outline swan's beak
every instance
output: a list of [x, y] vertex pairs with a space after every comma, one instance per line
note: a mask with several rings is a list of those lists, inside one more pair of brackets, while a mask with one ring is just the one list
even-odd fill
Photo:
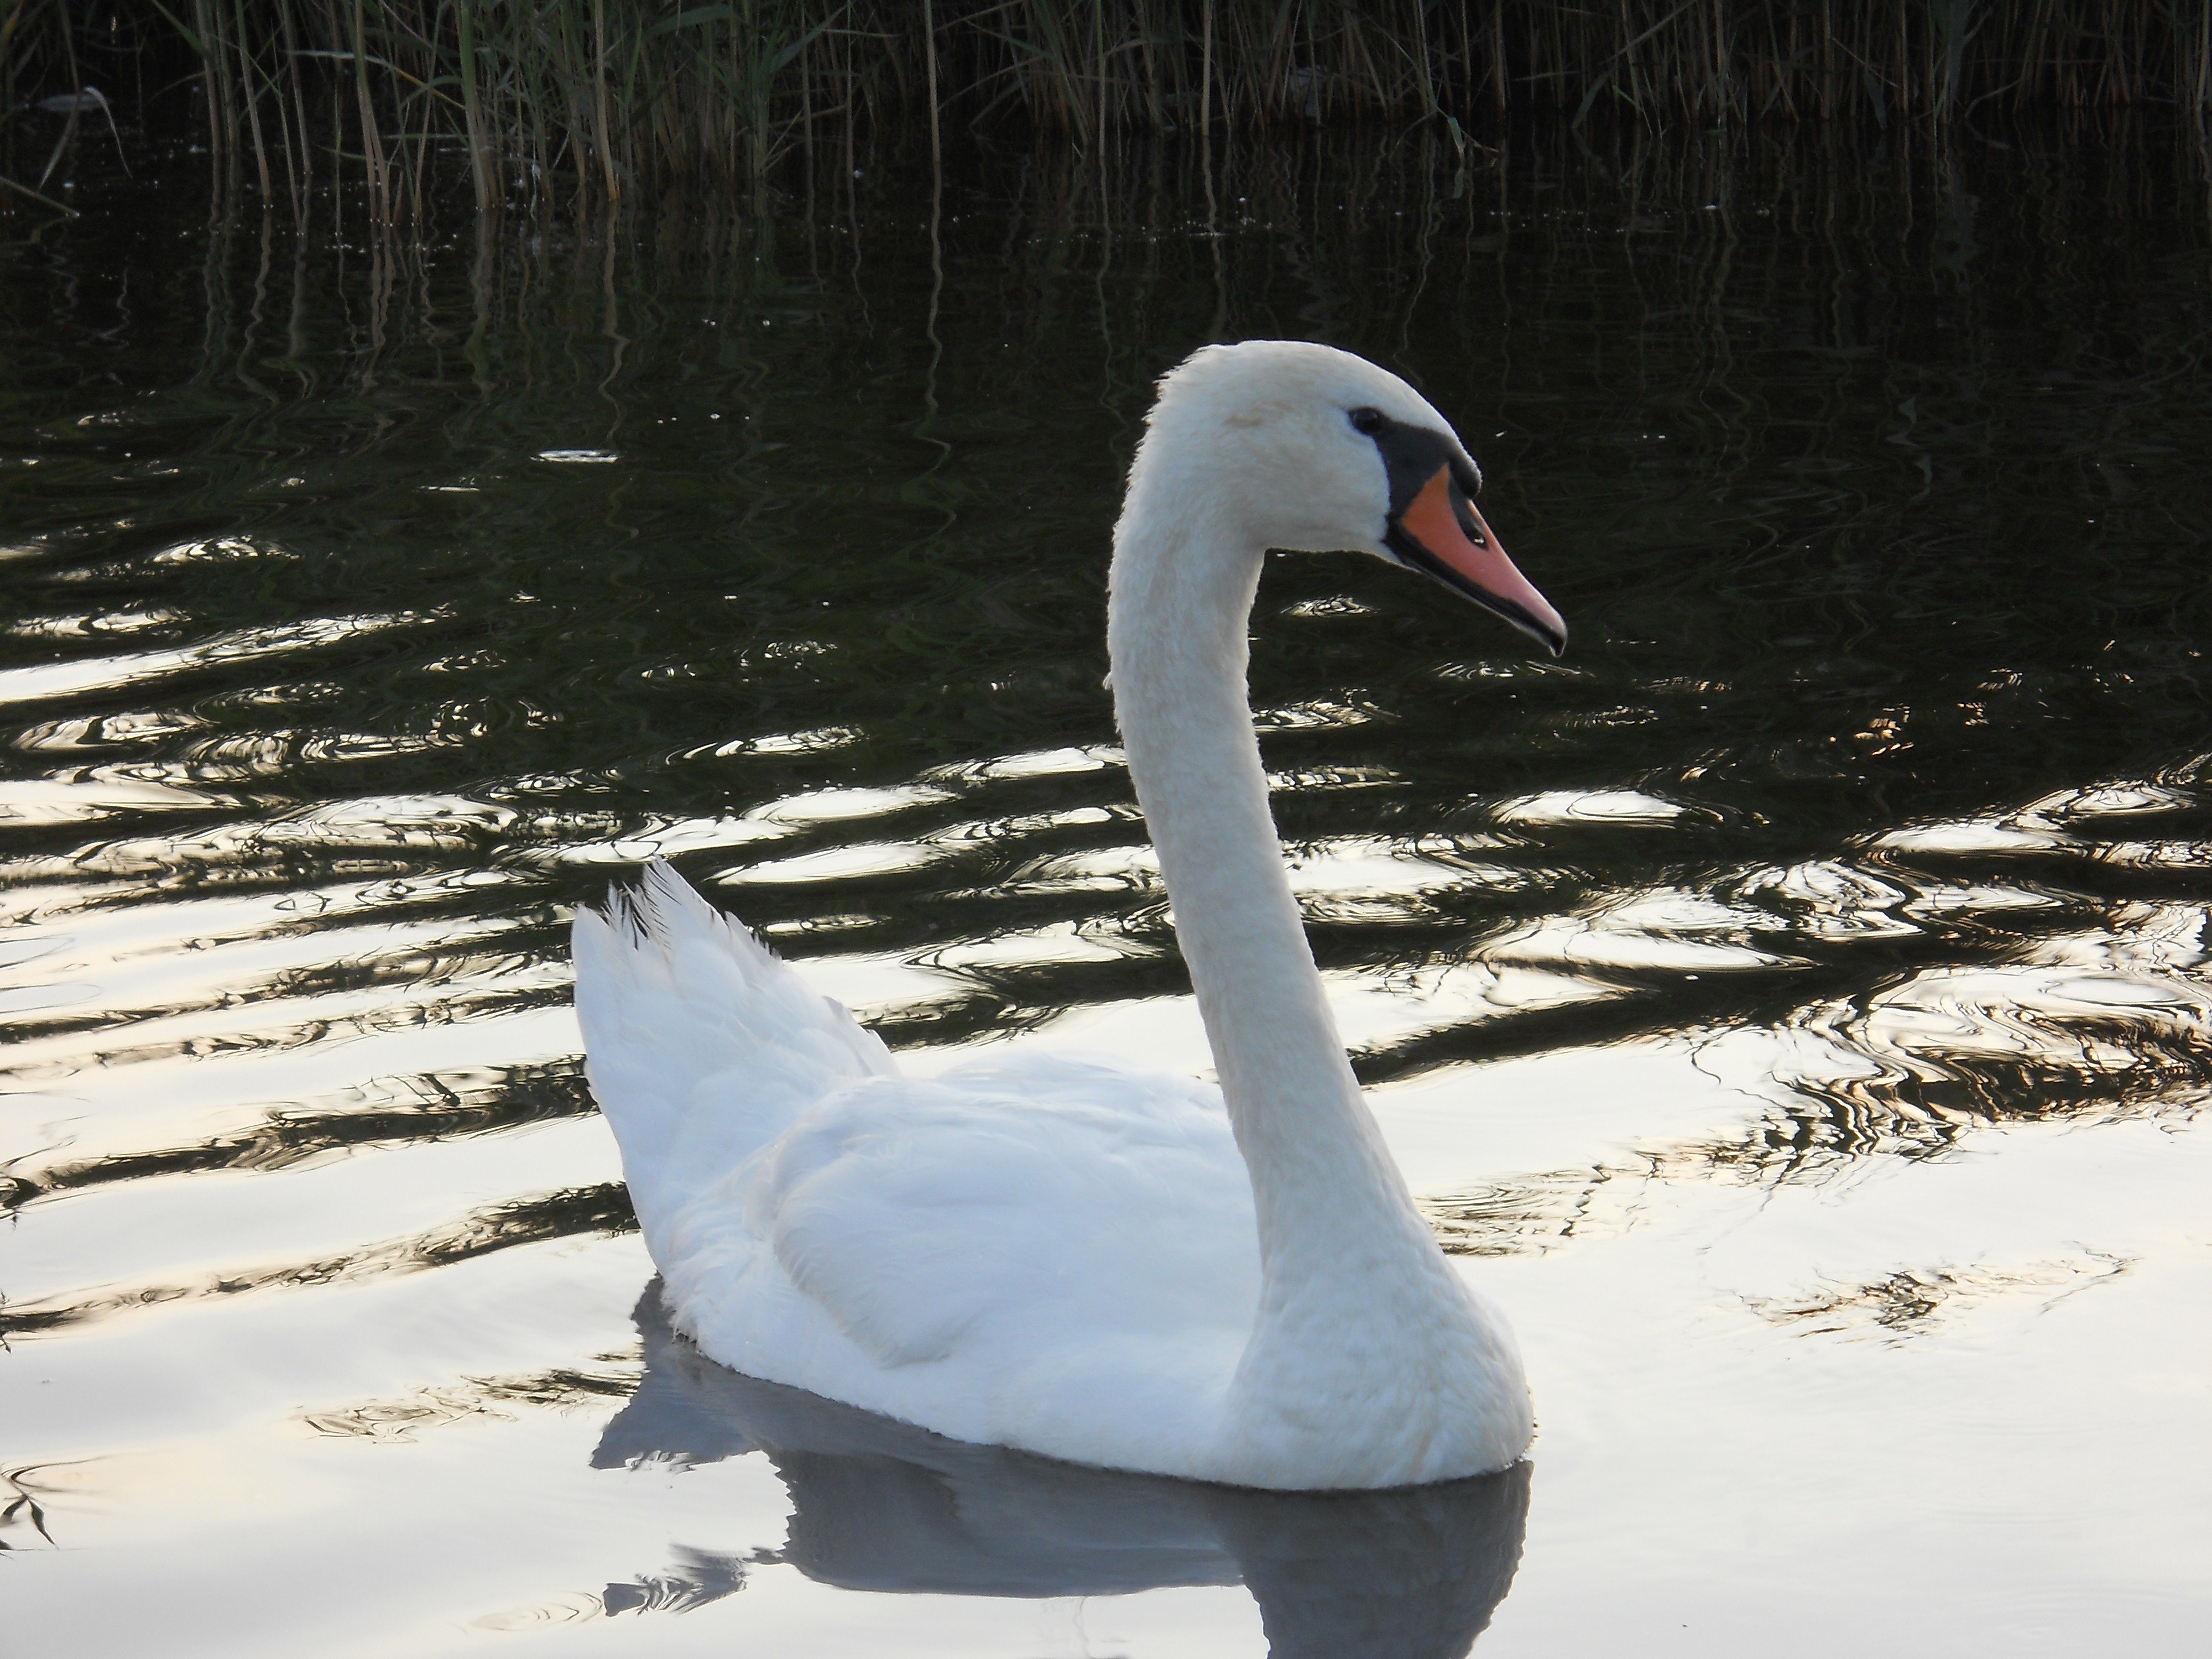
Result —
[[1439, 469], [1407, 506], [1388, 522], [1384, 544], [1407, 563], [1422, 570], [1537, 639], [1556, 657], [1563, 652], [1567, 638], [1566, 624], [1555, 609], [1516, 568], [1468, 495], [1456, 486], [1448, 465]]

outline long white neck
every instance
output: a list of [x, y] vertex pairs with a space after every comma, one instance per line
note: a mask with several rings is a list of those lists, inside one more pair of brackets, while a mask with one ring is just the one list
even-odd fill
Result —
[[1246, 694], [1247, 627], [1265, 550], [1239, 544], [1234, 527], [1211, 518], [1194, 491], [1134, 489], [1117, 533], [1110, 581], [1109, 635], [1115, 699], [1133, 779], [1157, 850], [1237, 1143], [1249, 1169], [1257, 1215], [1264, 1291], [1248, 1368], [1269, 1326], [1313, 1297], [1373, 1308], [1380, 1317], [1406, 1314], [1395, 1286], [1433, 1299], [1449, 1273], [1362, 1099], [1328, 1004], [1281, 856]]
[[1206, 1477], [1244, 1485], [1310, 1488], [1413, 1484], [1505, 1468], [1527, 1448], [1534, 1425], [1518, 1352], [1502, 1316], [1449, 1265], [1417, 1211], [1356, 1083], [1330, 1012], [1282, 858], [1246, 695], [1247, 630], [1267, 547], [1369, 546], [1386, 482], [1343, 437], [1344, 410], [1385, 404], [1437, 416], [1398, 380], [1325, 347], [1253, 341], [1204, 349], [1165, 380], [1136, 458], [1115, 542], [1108, 627], [1117, 715], [1255, 1200], [1261, 1281], [1252, 1326], [1221, 1398]]

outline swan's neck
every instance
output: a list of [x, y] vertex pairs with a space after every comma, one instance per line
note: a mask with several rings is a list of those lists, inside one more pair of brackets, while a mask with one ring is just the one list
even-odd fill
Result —
[[1363, 1101], [1328, 1006], [1281, 856], [1246, 694], [1247, 627], [1264, 554], [1204, 515], [1155, 511], [1136, 493], [1117, 532], [1109, 603], [1112, 685], [1132, 775], [1158, 854], [1237, 1143], [1251, 1171], [1265, 1285], [1255, 1347], [1267, 1323], [1316, 1292], [1357, 1291], [1350, 1301], [1390, 1304], [1390, 1285], [1434, 1286], [1446, 1268]]

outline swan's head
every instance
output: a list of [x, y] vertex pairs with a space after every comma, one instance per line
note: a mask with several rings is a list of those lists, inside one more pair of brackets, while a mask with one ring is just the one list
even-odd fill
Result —
[[1564, 619], [1516, 568], [1473, 503], [1482, 482], [1479, 470], [1444, 418], [1400, 377], [1346, 351], [1305, 342], [1255, 341], [1202, 348], [1164, 378], [1131, 474], [1132, 500], [1157, 489], [1171, 512], [1224, 515], [1246, 544], [1297, 551], [1361, 551], [1424, 574], [1509, 621], [1559, 654], [1567, 639]]

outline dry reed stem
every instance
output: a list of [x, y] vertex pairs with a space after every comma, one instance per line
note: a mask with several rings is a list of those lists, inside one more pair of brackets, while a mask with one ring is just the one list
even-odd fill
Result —
[[[570, 173], [581, 197], [616, 202], [645, 182], [696, 175], [759, 179], [826, 118], [881, 128], [926, 112], [935, 153], [943, 122], [1015, 121], [1066, 134], [1087, 150], [1108, 128], [1160, 131], [1446, 120], [1455, 146], [1525, 110], [1653, 128], [1774, 120], [1949, 124], [1996, 108], [2166, 106], [2200, 131], [2212, 101], [2212, 0], [1590, 0], [1572, 8], [1542, 0], [115, 0], [120, 47], [184, 71], [204, 106], [216, 169], [234, 178], [249, 146], [264, 200], [274, 192], [264, 101], [269, 102], [295, 199], [313, 177], [318, 111], [337, 167], [365, 181], [376, 216], [389, 223], [421, 185], [429, 149], [450, 137], [468, 155], [478, 210], [493, 212], [523, 190], [550, 201], [556, 172]], [[81, 80], [66, 0], [0, 0], [0, 87], [14, 107]], [[359, 154], [345, 154], [339, 122], [358, 126]]]

